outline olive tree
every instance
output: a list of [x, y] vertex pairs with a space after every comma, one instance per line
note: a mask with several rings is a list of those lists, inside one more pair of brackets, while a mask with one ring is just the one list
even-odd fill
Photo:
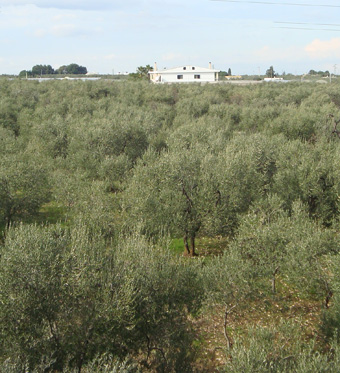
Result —
[[272, 292], [276, 293], [276, 278], [279, 273], [290, 283], [304, 293], [316, 294], [325, 298], [329, 295], [328, 276], [322, 262], [325, 255], [334, 255], [338, 253], [338, 238], [335, 231], [321, 227], [317, 222], [310, 220], [306, 208], [300, 201], [294, 202], [291, 216], [283, 208], [283, 202], [276, 195], [272, 195], [255, 203], [248, 214], [242, 218], [237, 234], [229, 250], [239, 252], [245, 262], [250, 262], [252, 269], [257, 276], [271, 281]]
[[18, 111], [15, 104], [14, 100], [9, 98], [10, 97], [5, 97], [0, 100], [0, 126], [10, 130], [14, 133], [16, 137], [19, 136], [20, 130], [20, 125], [18, 122]]
[[276, 193], [283, 199], [285, 209], [291, 210], [292, 203], [297, 200], [302, 200], [308, 207], [308, 211], [311, 217], [318, 219], [328, 226], [332, 223], [333, 219], [338, 215], [339, 209], [339, 201], [338, 197], [340, 182], [338, 169], [339, 155], [339, 151], [333, 144], [321, 142], [315, 145], [299, 142], [301, 141], [292, 141], [285, 143], [281, 148], [276, 163], [277, 170], [274, 176], [272, 191]]
[[49, 196], [49, 183], [47, 170], [42, 166], [37, 164], [28, 157], [20, 156], [3, 156], [0, 161], [0, 212], [2, 220], [8, 228], [14, 220], [29, 216], [34, 216], [38, 211], [42, 204], [48, 200]]
[[60, 371], [75, 370], [79, 372], [85, 367], [106, 356], [124, 360], [128, 355], [138, 356], [144, 367], [161, 371], [185, 371], [189, 369], [193, 356], [191, 328], [188, 317], [199, 310], [203, 293], [197, 265], [188, 266], [178, 258], [174, 257], [166, 250], [154, 247], [140, 236], [123, 237], [109, 244], [100, 233], [88, 230], [81, 222], [68, 229], [57, 226], [20, 226], [10, 229], [0, 253], [0, 365], [10, 360], [18, 371]]
[[182, 148], [169, 151], [164, 151], [159, 155], [154, 150], [149, 150], [141, 160], [136, 165], [133, 176], [124, 194], [124, 200], [123, 204], [130, 223], [136, 226], [140, 225], [144, 231], [151, 235], [160, 235], [165, 231], [172, 235], [183, 236], [185, 248], [185, 255], [195, 255], [195, 239], [197, 235], [211, 217], [211, 212], [215, 209], [219, 209], [221, 199], [213, 169], [215, 158], [206, 148], [197, 149], [192, 147], [188, 149]]

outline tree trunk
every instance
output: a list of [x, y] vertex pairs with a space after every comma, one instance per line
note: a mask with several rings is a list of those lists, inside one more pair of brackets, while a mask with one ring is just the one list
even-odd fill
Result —
[[13, 211], [11, 207], [9, 207], [6, 212], [5, 221], [6, 219], [6, 225], [7, 229], [9, 229], [11, 225], [13, 213], [11, 212]]
[[183, 255], [186, 256], [190, 256], [190, 253], [188, 239], [187, 232], [186, 232], [183, 238], [184, 244], [184, 251]]
[[333, 292], [330, 290], [325, 299], [325, 308], [328, 309], [329, 307], [329, 303], [333, 295]]
[[195, 234], [191, 235], [190, 244], [190, 256], [197, 256], [196, 252], [195, 251], [195, 235], [193, 235]]
[[197, 256], [196, 252], [195, 251], [195, 234], [191, 234], [190, 237], [190, 245], [189, 247], [188, 232], [186, 232], [183, 238], [184, 242], [184, 251], [183, 255], [192, 257]]
[[333, 293], [329, 286], [328, 282], [324, 278], [323, 282], [324, 281], [326, 293], [327, 294], [325, 298], [325, 308], [327, 309], [329, 308], [329, 304], [331, 299], [333, 295]]
[[232, 341], [227, 332], [227, 322], [228, 316], [231, 312], [236, 306], [236, 304], [229, 309], [228, 310], [228, 306], [225, 307], [224, 322], [223, 328], [224, 336], [227, 342], [227, 348], [230, 349], [231, 349], [232, 345]]
[[9, 229], [11, 225], [12, 217], [13, 216], [7, 216], [6, 219], [6, 228]]
[[272, 293], [275, 294], [276, 292], [276, 276], [279, 270], [279, 267], [276, 267], [273, 273], [272, 282]]

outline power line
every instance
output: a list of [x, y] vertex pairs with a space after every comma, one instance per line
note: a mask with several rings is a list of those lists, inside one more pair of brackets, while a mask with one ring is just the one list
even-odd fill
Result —
[[279, 2], [259, 1], [254, 1], [234, 0], [209, 0], [212, 1], [217, 1], [233, 3], [255, 4], [270, 5], [296, 6], [307, 7], [315, 7], [334, 8], [340, 8], [340, 5], [322, 4], [301, 3], [287, 3]]
[[301, 22], [288, 22], [278, 21], [274, 21], [275, 24], [281, 24], [298, 25], [306, 25], [323, 26], [340, 26], [340, 24], [317, 23]]
[[309, 26], [307, 25], [314, 26], [324, 26], [339, 27], [340, 25], [340, 24], [315, 23], [301, 22], [290, 22], [276, 21], [273, 23], [277, 24], [281, 24], [292, 25], [290, 26], [284, 26], [274, 27], [276, 28], [287, 29], [302, 30], [323, 31], [336, 31], [336, 32], [340, 31], [340, 29], [327, 28], [303, 27], [296, 27], [299, 26]]
[[339, 32], [340, 30], [340, 29], [331, 29], [315, 28], [298, 27], [288, 27], [281, 26], [283, 27], [275, 27], [273, 28], [283, 29], [287, 29], [302, 30], [319, 31], [334, 31]]

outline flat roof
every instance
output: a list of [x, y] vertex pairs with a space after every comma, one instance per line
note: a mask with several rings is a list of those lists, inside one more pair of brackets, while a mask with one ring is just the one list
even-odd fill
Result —
[[149, 71], [149, 74], [158, 74], [177, 73], [183, 73], [181, 74], [196, 72], [206, 73], [211, 72], [215, 72], [217, 73], [221, 71], [219, 70], [211, 69], [209, 68], [201, 67], [194, 65], [186, 65], [184, 66], [154, 71]]

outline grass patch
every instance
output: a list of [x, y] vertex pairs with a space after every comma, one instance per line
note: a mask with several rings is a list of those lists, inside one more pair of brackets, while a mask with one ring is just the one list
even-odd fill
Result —
[[184, 242], [182, 238], [173, 238], [171, 242], [169, 248], [172, 253], [180, 255], [183, 254], [184, 250]]
[[[60, 223], [62, 224], [66, 222], [66, 210], [64, 206], [60, 205], [53, 201], [43, 205], [37, 213], [32, 216], [26, 216], [20, 217], [22, 218], [17, 217], [12, 221], [11, 226], [15, 226], [20, 223], [29, 224], [55, 224]], [[6, 225], [4, 221], [0, 221], [0, 243], [4, 238], [6, 229]]]
[[54, 224], [62, 222], [66, 220], [66, 210], [64, 206], [57, 203], [53, 201], [43, 205], [40, 209], [38, 214], [35, 216], [29, 219], [28, 223], [38, 223], [42, 224], [46, 223], [50, 224]]

